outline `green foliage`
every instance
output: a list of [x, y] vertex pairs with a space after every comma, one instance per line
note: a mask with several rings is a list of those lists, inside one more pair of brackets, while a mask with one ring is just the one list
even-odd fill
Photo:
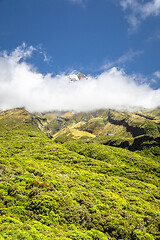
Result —
[[[1, 128], [0, 135], [0, 175], [1, 179], [0, 184], [0, 239], [25, 239], [48, 240], [52, 239], [57, 240], [111, 240], [120, 239], [145, 240], [160, 239], [160, 210], [159, 173], [159, 149], [158, 145], [152, 149], [153, 145], [149, 150], [150, 154], [144, 149], [138, 152], [132, 152], [128, 150], [116, 147], [105, 146], [100, 143], [71, 140], [62, 144], [58, 144], [49, 139], [39, 130], [30, 116], [22, 108], [20, 110], [9, 112], [0, 117], [0, 124]], [[84, 118], [83, 114], [77, 116], [78, 119]]]

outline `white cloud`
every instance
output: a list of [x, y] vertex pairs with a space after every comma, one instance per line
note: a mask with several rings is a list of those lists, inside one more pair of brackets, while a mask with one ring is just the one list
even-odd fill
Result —
[[52, 57], [48, 55], [46, 51], [43, 49], [41, 45], [37, 46], [35, 50], [39, 52], [38, 53], [42, 55], [43, 59], [43, 61], [47, 63], [48, 64], [52, 63], [53, 61], [52, 62]]
[[36, 50], [33, 46], [27, 47], [25, 43], [22, 43], [22, 45], [17, 47], [14, 51], [9, 54], [5, 51], [4, 50], [1, 54], [0, 52], [0, 57], [6, 59], [7, 61], [7, 59], [11, 61], [16, 63], [20, 61], [21, 59], [25, 59], [29, 57], [31, 57], [31, 56], [33, 52], [34, 51]]
[[75, 3], [82, 4], [87, 0], [68, 0], [72, 3]]
[[156, 40], [160, 40], [160, 31], [156, 31], [153, 35], [152, 33], [152, 37], [151, 35], [146, 41], [147, 42], [155, 41]]
[[127, 63], [128, 62], [133, 61], [134, 57], [135, 57], [143, 53], [142, 51], [133, 51], [131, 48], [127, 53], [123, 55], [116, 60], [111, 62], [108, 62], [101, 68], [106, 70], [114, 66], [118, 66], [118, 67], [123, 65]]
[[147, 3], [142, 6], [142, 11], [141, 9], [142, 15], [142, 17], [145, 18], [151, 15], [155, 15], [156, 16], [160, 14], [160, 0], [152, 0], [152, 1]]
[[70, 0], [70, 2], [77, 3], [82, 3], [83, 0]]
[[25, 106], [26, 109], [32, 112], [37, 111], [62, 110], [66, 110], [85, 111], [104, 108], [138, 107], [153, 108], [159, 106], [160, 100], [160, 89], [156, 90], [151, 89], [148, 85], [144, 84], [138, 83], [136, 77], [128, 76], [121, 70], [114, 67], [95, 77], [90, 76], [86, 79], [70, 83], [70, 75], [61, 74], [56, 76], [49, 74], [44, 75], [38, 72], [30, 65], [25, 62], [24, 58], [31, 55], [34, 48], [32, 47], [27, 48], [24, 46], [19, 47], [9, 55], [7, 52], [0, 54], [0, 109], [5, 109]]
[[155, 76], [160, 79], [160, 71], [158, 71], [154, 73]]
[[128, 16], [128, 20], [132, 27], [137, 27], [138, 24], [142, 21], [146, 19], [147, 17], [152, 16], [156, 16], [160, 15], [160, 0], [154, 0], [144, 3], [144, 1], [132, 0], [121, 0], [120, 3], [120, 4], [124, 10], [129, 10], [130, 12], [130, 14]]

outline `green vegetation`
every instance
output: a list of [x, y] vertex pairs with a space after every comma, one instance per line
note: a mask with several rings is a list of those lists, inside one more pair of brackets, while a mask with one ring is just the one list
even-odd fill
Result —
[[[160, 131], [160, 108], [152, 111], [147, 111], [145, 110], [131, 113], [126, 111], [105, 110], [101, 110], [93, 112], [87, 113], [58, 112], [40, 114], [36, 114], [33, 116], [39, 127], [45, 134], [51, 138], [56, 142], [62, 143], [72, 139], [96, 142], [106, 145], [114, 146], [128, 149], [134, 151], [143, 149], [150, 145], [151, 143], [149, 138], [153, 138], [152, 143], [156, 142], [156, 146], [154, 143], [151, 147], [160, 146], [160, 142], [158, 138]], [[149, 139], [149, 145], [145, 145], [146, 141], [145, 137]]]
[[[37, 126], [34, 116], [32, 116], [23, 109], [14, 109], [0, 114], [0, 229], [0, 239], [24, 239], [47, 240], [51, 239], [58, 240], [128, 240], [160, 240], [160, 196], [159, 183], [160, 161], [159, 138], [156, 136], [143, 139], [143, 147], [136, 152], [117, 147], [107, 146], [94, 138], [88, 140], [88, 137], [83, 136], [83, 140], [72, 140], [72, 136], [67, 138], [59, 144], [48, 138]], [[77, 115], [78, 121], [84, 120], [84, 114]], [[101, 118], [99, 119], [97, 129], [103, 126]], [[132, 139], [129, 146], [133, 146], [136, 138]], [[64, 115], [64, 119], [74, 116]], [[72, 123], [76, 124], [76, 120], [72, 118]]]

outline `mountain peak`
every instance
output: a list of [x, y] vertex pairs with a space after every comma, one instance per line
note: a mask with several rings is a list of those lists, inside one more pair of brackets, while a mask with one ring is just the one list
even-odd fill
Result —
[[77, 74], [77, 76], [79, 80], [84, 79], [88, 78], [87, 77], [87, 76], [80, 72]]
[[72, 82], [79, 81], [83, 79], [87, 79], [87, 76], [80, 72], [77, 74], [73, 74], [69, 75], [70, 81]]

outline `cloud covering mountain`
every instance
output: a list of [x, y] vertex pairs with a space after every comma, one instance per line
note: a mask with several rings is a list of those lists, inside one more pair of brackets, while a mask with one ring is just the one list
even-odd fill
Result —
[[23, 106], [28, 110], [32, 112], [37, 111], [62, 110], [66, 110], [85, 111], [104, 108], [124, 108], [135, 107], [154, 108], [159, 106], [160, 100], [160, 89], [154, 90], [146, 84], [140, 84], [135, 77], [126, 75], [123, 70], [120, 70], [114, 67], [102, 73], [95, 77], [90, 76], [79, 81], [71, 82], [70, 79], [72, 73], [68, 75], [64, 74], [53, 76], [50, 73], [45, 75], [38, 72], [32, 65], [28, 64], [25, 60], [27, 57], [31, 57], [32, 53], [35, 49], [33, 46], [27, 48], [24, 43], [22, 46], [18, 47], [12, 52], [10, 54], [6, 52], [1, 53], [0, 58], [0, 109], [2, 110], [15, 107], [21, 107]]

